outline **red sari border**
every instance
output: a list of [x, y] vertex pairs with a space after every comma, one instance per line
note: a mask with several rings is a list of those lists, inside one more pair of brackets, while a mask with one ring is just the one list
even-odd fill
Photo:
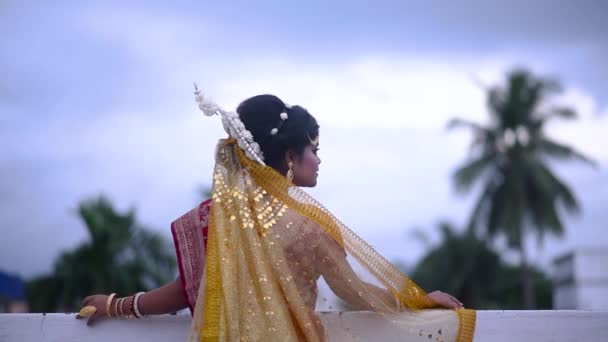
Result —
[[191, 313], [193, 312], [197, 297], [201, 279], [205, 266], [206, 256], [208, 225], [208, 216], [211, 203], [210, 199], [199, 204], [199, 205], [171, 223], [171, 230], [174, 242], [176, 252], [179, 271], [179, 276], [185, 298]]

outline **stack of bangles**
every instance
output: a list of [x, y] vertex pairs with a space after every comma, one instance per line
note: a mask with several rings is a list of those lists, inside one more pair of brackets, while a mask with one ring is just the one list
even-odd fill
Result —
[[[146, 292], [140, 292], [135, 295], [116, 299], [114, 297], [117, 295], [114, 293], [110, 294], [106, 302], [106, 314], [109, 318], [116, 317], [116, 318], [129, 319], [134, 317], [137, 318], [141, 318], [144, 316], [139, 309], [139, 298]], [[127, 308], [124, 307], [125, 301], [127, 302]]]

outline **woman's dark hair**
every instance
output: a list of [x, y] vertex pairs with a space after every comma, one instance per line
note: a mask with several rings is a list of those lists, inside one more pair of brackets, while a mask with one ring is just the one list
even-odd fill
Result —
[[[259, 145], [264, 155], [264, 160], [266, 164], [278, 170], [285, 169], [284, 155], [286, 151], [291, 150], [300, 155], [308, 144], [319, 136], [319, 126], [315, 118], [305, 109], [299, 106], [294, 106], [287, 108], [283, 101], [273, 95], [258, 95], [245, 100], [238, 106], [237, 111], [241, 120], [245, 126], [252, 134], [255, 140]], [[288, 119], [283, 121], [279, 115], [284, 112], [288, 114]], [[278, 132], [274, 136], [271, 132], [273, 128], [278, 128]]]

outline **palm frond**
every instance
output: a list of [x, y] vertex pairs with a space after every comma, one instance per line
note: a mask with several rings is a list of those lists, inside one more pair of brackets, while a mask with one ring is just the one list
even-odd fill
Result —
[[409, 234], [409, 237], [414, 239], [421, 243], [428, 249], [431, 245], [431, 240], [425, 230], [421, 227], [415, 227], [410, 230]]
[[454, 226], [450, 222], [443, 220], [438, 223], [437, 226], [442, 235], [442, 240], [444, 241], [448, 241], [452, 240], [457, 237], [456, 236], [456, 231]]
[[575, 150], [571, 147], [566, 145], [561, 144], [552, 140], [545, 138], [541, 138], [538, 143], [538, 148], [541, 152], [550, 157], [558, 159], [562, 159], [566, 160], [568, 159], [581, 161], [595, 167], [597, 166], [596, 162], [590, 158]]
[[504, 183], [498, 185], [491, 195], [488, 200], [488, 208], [486, 228], [487, 233], [490, 238], [494, 237], [498, 233], [499, 233], [504, 226], [504, 213], [506, 194], [506, 187]]
[[553, 118], [568, 119], [566, 120], [576, 119], [578, 116], [577, 112], [573, 109], [568, 107], [553, 107], [546, 115], [545, 113], [544, 119], [547, 120]]
[[453, 129], [463, 127], [469, 128], [473, 130], [475, 132], [487, 133], [487, 132], [491, 131], [491, 129], [480, 124], [469, 120], [458, 118], [453, 118], [448, 122], [447, 127], [447, 129]]
[[492, 182], [487, 182], [484, 187], [480, 194], [472, 211], [467, 226], [467, 230], [471, 233], [477, 235], [481, 233], [487, 233], [486, 229], [480, 229], [480, 225], [481, 225], [487, 221], [487, 213], [489, 205], [489, 201], [493, 194], [495, 188]]
[[555, 201], [559, 201], [564, 205], [565, 209], [574, 214], [578, 213], [580, 210], [578, 203], [573, 193], [567, 185], [552, 172], [549, 168], [544, 165], [540, 164], [539, 167], [543, 173], [550, 181], [552, 185], [554, 193], [553, 193]]
[[490, 115], [496, 120], [501, 120], [502, 113], [504, 112], [505, 101], [503, 93], [501, 88], [497, 87], [493, 87], [488, 90], [487, 94], [487, 106], [490, 112]]
[[558, 211], [561, 203], [569, 212], [575, 213], [579, 210], [577, 202], [574, 196], [568, 187], [560, 180], [544, 165], [537, 161], [527, 165], [527, 180], [528, 216], [534, 225], [534, 229], [538, 235], [539, 240], [543, 238], [545, 232], [550, 232], [557, 236], [562, 235], [564, 230], [562, 221]]
[[480, 179], [484, 173], [490, 169], [497, 156], [493, 153], [487, 153], [470, 162], [456, 170], [453, 176], [454, 181], [457, 191], [464, 193], [469, 191], [474, 183]]

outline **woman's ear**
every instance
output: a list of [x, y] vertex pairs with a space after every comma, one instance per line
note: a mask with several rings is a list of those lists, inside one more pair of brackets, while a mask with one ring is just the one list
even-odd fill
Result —
[[285, 166], [286, 164], [289, 169], [289, 165], [293, 165], [296, 164], [298, 155], [295, 151], [291, 150], [287, 150], [285, 153]]

